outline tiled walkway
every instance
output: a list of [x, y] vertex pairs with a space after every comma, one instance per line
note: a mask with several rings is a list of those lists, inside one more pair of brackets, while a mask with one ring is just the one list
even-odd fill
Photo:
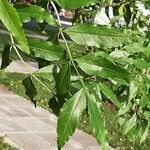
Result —
[[[0, 136], [4, 136], [5, 137], [5, 141], [21, 150], [57, 150], [56, 139], [56, 130], [57, 118], [52, 114], [51, 114], [47, 111], [40, 108], [35, 108], [33, 104], [21, 97], [5, 89], [0, 87]], [[79, 130], [76, 130], [75, 134], [73, 136], [70, 141], [66, 144], [63, 150], [99, 150], [100, 148], [95, 139], [91, 136]], [[17, 61], [13, 61], [7, 68], [6, 71], [11, 72], [28, 73], [29, 70], [25, 67], [24, 66], [20, 61], [16, 60]], [[36, 71], [37, 69], [37, 64], [32, 62], [27, 62], [27, 65], [31, 72], [32, 71]], [[0, 61], [1, 63], [1, 58]]]
[[[1, 88], [0, 91], [0, 134], [4, 136], [6, 141], [22, 150], [57, 150], [56, 141], [56, 126], [57, 118], [52, 114], [51, 114], [47, 111], [40, 108], [34, 108], [33, 104], [15, 94], [11, 93], [11, 92]], [[76, 130], [76, 132], [71, 139], [66, 145], [63, 150], [97, 150], [99, 146], [93, 137], [79, 130]]]

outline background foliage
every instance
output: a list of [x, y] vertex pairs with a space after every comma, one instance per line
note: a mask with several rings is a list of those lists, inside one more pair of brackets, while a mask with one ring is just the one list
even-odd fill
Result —
[[[11, 62], [10, 55], [14, 50], [22, 62], [27, 67], [22, 54], [22, 52], [39, 63], [39, 70], [35, 72], [31, 72], [23, 79], [22, 83], [26, 89], [26, 93], [32, 102], [36, 105], [36, 95], [38, 94], [35, 81], [45, 88], [51, 96], [50, 103], [56, 109], [52, 111], [58, 116], [57, 137], [58, 149], [62, 148], [74, 132], [84, 113], [89, 117], [89, 122], [94, 136], [104, 149], [108, 149], [108, 135], [105, 120], [102, 113], [108, 108], [114, 111], [117, 119], [115, 123], [121, 127], [122, 131], [130, 140], [134, 141], [138, 139], [140, 143], [146, 140], [149, 133], [150, 121], [150, 47], [149, 43], [150, 39], [150, 20], [149, 16], [140, 11], [138, 7], [139, 2], [133, 0], [127, 1], [116, 0], [110, 1], [90, 0], [74, 1], [58, 0], [54, 2], [46, 0], [28, 1], [16, 1], [0, 0], [0, 20], [10, 33], [10, 38], [7, 42], [3, 42], [4, 46], [1, 69], [6, 68]], [[33, 20], [38, 23], [40, 33], [47, 36], [47, 40], [32, 39], [27, 37], [25, 23]], [[61, 24], [59, 13], [61, 8], [72, 11], [71, 19], [73, 25], [65, 29]], [[95, 17], [102, 8], [105, 8], [105, 13], [110, 21], [107, 25], [101, 25], [95, 24]], [[46, 30], [48, 24], [55, 30], [49, 33]], [[150, 6], [149, 1], [141, 1], [148, 9]], [[44, 78], [51, 87], [51, 88], [42, 82]], [[78, 48], [72, 50], [73, 45], [78, 45]], [[113, 17], [109, 14], [112, 9]]]

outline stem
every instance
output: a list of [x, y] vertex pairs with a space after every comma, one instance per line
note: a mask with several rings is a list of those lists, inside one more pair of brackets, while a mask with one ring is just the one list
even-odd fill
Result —
[[53, 2], [52, 0], [51, 3], [51, 4], [55, 11], [57, 17], [58, 23], [60, 27], [59, 26], [60, 34], [61, 35], [64, 42], [66, 46], [67, 51], [71, 62], [76, 72], [79, 77], [79, 79], [83, 87], [85, 87], [84, 81], [83, 80], [73, 60], [73, 58], [71, 52], [66, 39], [62, 30], [62, 26], [58, 11], [54, 3]]
[[39, 82], [48, 92], [52, 93], [52, 91], [40, 80], [34, 75], [33, 74], [29, 67], [28, 67], [26, 63], [22, 57], [17, 49], [17, 46], [16, 48], [15, 44], [12, 34], [10, 34], [11, 42], [12, 42], [12, 46], [14, 49], [16, 53], [21, 61], [25, 66], [28, 70], [29, 74]]

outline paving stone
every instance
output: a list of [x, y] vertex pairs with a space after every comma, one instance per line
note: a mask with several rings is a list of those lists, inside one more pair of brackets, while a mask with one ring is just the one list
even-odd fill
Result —
[[42, 132], [46, 132], [47, 130], [47, 132], [51, 131], [52, 133], [55, 132], [56, 132], [55, 127], [54, 127], [49, 124], [49, 125], [42, 121], [37, 118], [33, 117], [16, 117], [12, 119], [14, 123], [15, 123], [20, 126], [30, 131], [35, 132], [39, 132], [37, 131]]
[[9, 133], [5, 135], [8, 137], [21, 147], [21, 148], [25, 150], [34, 149], [47, 149], [52, 148], [49, 146], [51, 146], [50, 144], [38, 136], [32, 133]]
[[50, 117], [50, 112], [44, 110], [38, 107], [34, 108], [36, 107], [32, 106], [32, 110], [30, 107], [22, 107], [22, 110], [24, 110], [30, 113], [31, 116], [42, 118], [41, 117], [47, 118], [45, 117]]
[[[45, 140], [51, 145], [51, 148], [56, 148], [57, 147], [57, 143], [56, 140], [57, 142], [56, 136], [57, 138], [56, 131], [55, 134], [47, 133], [38, 133], [36, 134]], [[72, 138], [65, 146], [64, 148], [67, 149], [83, 149], [85, 148], [81, 145], [83, 144], [81, 144], [77, 141], [76, 141]]]
[[19, 116], [17, 117], [22, 116], [30, 116], [30, 113], [27, 112], [18, 108], [13, 107], [9, 106], [1, 105], [0, 103], [0, 111], [10, 117], [12, 117]]
[[[28, 67], [28, 68], [24, 67], [24, 65], [21, 61], [17, 60], [14, 60], [6, 69], [6, 71], [11, 72], [26, 73], [28, 73], [32, 71], [34, 72], [35, 70], [36, 72], [38, 67], [36, 66], [38, 66], [37, 63], [30, 62], [26, 62], [26, 63]], [[27, 69], [29, 68], [30, 70]]]
[[7, 117], [3, 118], [0, 118], [0, 131], [1, 133], [12, 132], [21, 132], [26, 131], [26, 129], [18, 125], [12, 121], [14, 119], [10, 118], [5, 118]]

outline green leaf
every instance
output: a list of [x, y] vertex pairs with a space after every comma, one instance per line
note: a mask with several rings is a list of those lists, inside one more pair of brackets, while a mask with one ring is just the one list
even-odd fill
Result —
[[10, 59], [11, 47], [12, 46], [7, 45], [6, 44], [2, 53], [2, 58], [1, 69], [7, 68], [7, 66], [13, 61]]
[[129, 84], [131, 79], [131, 76], [128, 71], [124, 69], [119, 66], [116, 65], [108, 60], [104, 57], [101, 56], [101, 53], [99, 56], [99, 52], [97, 53], [90, 54], [79, 58], [74, 59], [79, 65], [82, 70], [86, 73], [90, 75], [94, 75], [101, 76], [101, 77], [110, 79], [110, 78], [120, 83], [125, 84]]
[[139, 87], [138, 83], [135, 82], [137, 81], [132, 81], [130, 84], [129, 91], [129, 95], [128, 100], [130, 101], [134, 98], [136, 98], [134, 97], [138, 94], [137, 93]]
[[70, 86], [70, 75], [71, 77], [70, 70], [70, 63], [69, 62], [67, 63], [66, 64], [61, 67], [63, 68], [61, 68], [57, 78], [56, 85], [57, 94], [60, 96], [60, 95], [64, 95], [68, 93]]
[[29, 48], [27, 42], [27, 40], [24, 33], [20, 19], [15, 8], [10, 4], [8, 0], [0, 0], [0, 19], [9, 31], [15, 38], [19, 45], [19, 48], [23, 51], [27, 53], [30, 53]]
[[90, 4], [95, 4], [95, 3], [100, 1], [98, 0], [73, 0], [75, 1], [67, 0], [57, 0], [57, 2], [62, 8], [67, 9], [73, 9], [83, 6], [92, 5]]
[[32, 53], [37, 57], [45, 59], [45, 60], [52, 61], [61, 59], [63, 56], [63, 52], [60, 46], [57, 45], [49, 41], [33, 40], [30, 39], [29, 42], [29, 46], [31, 50]]
[[124, 129], [125, 134], [128, 134], [126, 133], [130, 130], [136, 125], [137, 117], [136, 113], [131, 117], [133, 118], [131, 118], [125, 122]]
[[99, 144], [102, 144], [102, 146], [104, 149], [108, 149], [107, 133], [104, 122], [102, 118], [101, 112], [100, 110], [100, 106], [99, 108], [98, 103], [93, 95], [88, 94], [88, 111], [90, 118], [90, 123], [93, 133]]
[[25, 88], [26, 92], [25, 93], [35, 105], [36, 107], [36, 103], [35, 99], [34, 99], [37, 94], [37, 92], [36, 88], [34, 84], [31, 76], [29, 76], [23, 80], [23, 84]]
[[33, 5], [29, 6], [26, 6], [17, 8], [17, 11], [19, 15], [22, 22], [28, 22], [32, 19], [36, 19], [34, 20], [41, 23], [43, 23], [44, 21], [51, 25], [58, 26], [58, 24], [51, 14], [49, 13], [43, 8], [39, 6]]
[[104, 95], [109, 99], [110, 99], [110, 101], [120, 108], [121, 106], [121, 104], [118, 100], [115, 94], [114, 93], [109, 87], [102, 83], [99, 83], [99, 86]]
[[58, 72], [53, 72], [54, 65], [50, 65], [45, 67], [44, 67], [33, 73], [33, 75], [40, 77], [42, 77], [42, 78], [50, 81], [50, 82], [54, 80], [53, 74]]
[[125, 43], [129, 41], [129, 35], [124, 33], [123, 32], [123, 31], [118, 29], [108, 28], [104, 26], [97, 26], [86, 24], [80, 24], [69, 28], [65, 30], [65, 33], [74, 41], [78, 44], [82, 45], [93, 46], [91, 47], [96, 47], [101, 48], [99, 47], [104, 46], [108, 48], [116, 47], [120, 46]]
[[131, 54], [138, 53], [143, 53], [147, 56], [149, 56], [150, 54], [150, 50], [149, 52], [150, 46], [144, 47], [143, 45], [143, 41], [137, 41], [139, 42], [134, 42], [133, 44], [133, 42], [129, 44], [128, 44], [123, 48]]
[[139, 58], [138, 58], [134, 60], [133, 64], [137, 67], [142, 69], [146, 69], [150, 68], [150, 62], [147, 62]]
[[67, 101], [61, 110], [60, 114], [59, 115], [57, 129], [57, 136], [58, 150], [60, 150], [65, 144], [69, 140], [70, 136], [74, 133], [78, 123], [83, 111], [86, 109], [86, 98], [84, 89], [82, 89], [78, 92], [72, 97]]
[[141, 98], [140, 103], [140, 107], [143, 108], [144, 108], [144, 107], [149, 105], [149, 96], [148, 98], [147, 94], [144, 93]]
[[140, 143], [144, 142], [149, 134], [149, 126], [147, 125], [143, 134], [140, 138]]

